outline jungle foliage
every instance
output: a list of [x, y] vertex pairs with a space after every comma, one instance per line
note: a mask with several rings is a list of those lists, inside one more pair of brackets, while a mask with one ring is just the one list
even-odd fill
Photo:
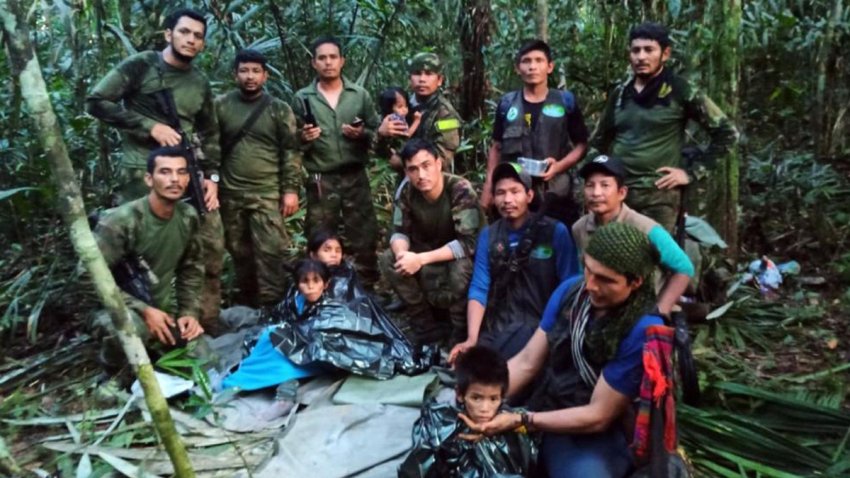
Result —
[[[740, 234], [737, 260], [763, 256], [801, 261], [805, 276], [826, 278], [827, 285], [814, 288], [805, 281], [792, 282], [782, 304], [764, 306], [753, 291], [741, 291], [725, 314], [697, 331], [695, 346], [711, 408], [683, 410], [682, 421], [693, 425], [682, 439], [701, 471], [719, 476], [786, 476], [818, 472], [840, 474], [848, 470], [846, 396], [847, 327], [833, 318], [847, 313], [850, 300], [850, 200], [848, 150], [850, 94], [850, 9], [843, 0], [677, 0], [607, 1], [456, 0], [434, 1], [375, 0], [264, 2], [209, 0], [188, 3], [209, 13], [207, 46], [197, 63], [220, 93], [232, 87], [231, 61], [236, 48], [253, 47], [269, 55], [273, 71], [267, 88], [285, 100], [312, 78], [307, 45], [318, 34], [335, 34], [344, 40], [347, 75], [375, 94], [388, 85], [407, 85], [405, 59], [422, 49], [438, 52], [447, 64], [445, 90], [466, 119], [459, 169], [479, 182], [492, 124], [492, 110], [499, 95], [519, 86], [511, 58], [521, 41], [539, 34], [541, 5], [548, 9], [547, 35], [556, 55], [553, 85], [565, 85], [576, 93], [592, 129], [610, 87], [627, 78], [626, 35], [630, 25], [649, 18], [670, 24], [675, 42], [672, 67], [697, 81], [735, 120], [742, 135], [736, 164], [722, 164], [711, 181], [734, 186], [732, 202], [715, 200], [713, 184], [699, 184], [692, 210], [723, 218], [738, 216], [732, 231]], [[57, 192], [4, 49], [0, 75], [9, 79], [0, 95], [0, 207], [0, 344], [0, 360], [54, 347], [57, 335], [72, 336], [84, 325], [86, 312], [97, 306], [90, 284], [81, 276], [56, 206]], [[104, 206], [119, 155], [117, 133], [84, 113], [83, 100], [95, 81], [131, 52], [163, 48], [161, 23], [174, 4], [168, 0], [47, 0], [33, 3], [29, 13], [30, 27], [55, 110], [89, 210]], [[381, 224], [387, 225], [395, 176], [384, 163], [372, 166], [373, 191]], [[0, 416], [33, 405], [16, 393], [16, 402], [0, 401]], [[298, 250], [303, 246], [298, 215], [289, 221]], [[795, 410], [793, 423], [770, 407]], [[739, 447], [755, 438], [753, 429], [766, 446]], [[811, 358], [812, 363], [793, 359], [788, 349]], [[693, 143], [704, 139], [695, 129]], [[791, 429], [804, 422], [809, 429]]]

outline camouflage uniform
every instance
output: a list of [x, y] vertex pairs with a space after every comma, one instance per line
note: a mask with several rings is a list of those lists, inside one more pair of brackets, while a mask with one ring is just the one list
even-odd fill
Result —
[[681, 194], [676, 190], [658, 190], [653, 184], [661, 176], [655, 170], [665, 166], [681, 168], [681, 154], [684, 143], [684, 133], [688, 120], [695, 120], [710, 135], [710, 143], [699, 164], [693, 165], [688, 171], [690, 176], [699, 178], [705, 174], [705, 170], [729, 152], [736, 142], [737, 133], [730, 121], [718, 107], [693, 84], [666, 69], [643, 89], [654, 93], [647, 99], [636, 100], [640, 95], [634, 90], [634, 79], [622, 84], [610, 92], [605, 110], [589, 144], [600, 153], [616, 156], [622, 159], [626, 168], [626, 182], [629, 192], [626, 202], [635, 210], [655, 220], [670, 232], [674, 228]]
[[[407, 240], [411, 252], [426, 252], [446, 246], [451, 247], [455, 260], [426, 265], [414, 276], [402, 276], [394, 271], [395, 258], [391, 249], [381, 254], [379, 262], [382, 272], [402, 301], [406, 303], [406, 312], [410, 318], [414, 336], [410, 340], [419, 344], [452, 340], [454, 344], [463, 340], [466, 333], [466, 297], [472, 273], [476, 239], [484, 221], [473, 187], [467, 180], [447, 173], [443, 173], [444, 189], [437, 201], [430, 203], [409, 183], [404, 185], [395, 206], [393, 217], [393, 236], [390, 241]], [[451, 325], [445, 322], [447, 314]]]
[[[221, 187], [221, 212], [225, 230], [226, 246], [233, 259], [239, 293], [237, 301], [253, 307], [278, 303], [283, 297], [288, 283], [284, 271], [285, 254], [289, 241], [280, 209], [281, 197], [288, 193], [298, 193], [301, 182], [301, 165], [294, 114], [289, 106], [280, 100], [270, 98], [270, 102], [239, 142], [223, 152]], [[259, 99], [249, 101], [244, 99], [239, 91], [233, 91], [216, 99], [216, 109], [219, 120], [222, 144], [229, 145], [240, 132], [246, 119], [259, 104]]]
[[[380, 121], [371, 98], [367, 91], [349, 80], [343, 78], [343, 88], [336, 107], [332, 109], [318, 89], [315, 82], [297, 92], [293, 106], [301, 128], [305, 114], [304, 103], [309, 103], [311, 111], [323, 133], [316, 140], [302, 145], [304, 167], [309, 175], [306, 185], [307, 207], [305, 233], [309, 236], [315, 229], [323, 227], [336, 232], [342, 224], [342, 235], [347, 251], [354, 257], [356, 269], [365, 286], [372, 287], [379, 279], [376, 254], [378, 227], [373, 205], [369, 180], [366, 174], [370, 146]], [[357, 116], [364, 120], [364, 134], [360, 139], [349, 139], [342, 134], [342, 125], [352, 123]]]
[[[426, 98], [418, 98], [414, 93], [410, 98], [410, 103], [413, 109], [422, 113], [420, 124], [414, 133], [412, 137], [425, 139], [434, 144], [444, 161], [444, 171], [454, 171], [454, 158], [461, 141], [460, 137], [462, 121], [460, 116], [446, 97], [439, 91]], [[419, 53], [412, 58], [410, 65], [410, 72], [426, 70], [442, 74], [442, 64], [438, 56], [433, 53]]]
[[[198, 158], [201, 167], [208, 178], [218, 174], [220, 158], [218, 122], [213, 104], [212, 90], [206, 77], [196, 68], [185, 70], [174, 67], [163, 61], [159, 52], [147, 51], [130, 56], [109, 72], [94, 88], [86, 100], [88, 113], [119, 129], [122, 134], [123, 151], [114, 192], [116, 203], [120, 205], [148, 194], [148, 190], [143, 181], [149, 151], [159, 146], [150, 135], [151, 128], [158, 123], [168, 124], [153, 93], [166, 88], [171, 90], [183, 132], [191, 137], [196, 133], [201, 138], [204, 154]], [[220, 279], [223, 264], [224, 238], [219, 211], [212, 211], [202, 217], [200, 234], [203, 242], [205, 255], [205, 277], [201, 303], [202, 308], [201, 323], [211, 334], [216, 332], [220, 305]]]
[[[182, 202], [177, 202], [172, 219], [163, 220], [152, 214], [148, 197], [143, 197], [106, 212], [99, 222], [95, 232], [97, 243], [108, 265], [112, 267], [128, 257], [141, 257], [148, 265], [156, 283], [149, 284], [153, 304], [148, 304], [124, 291], [123, 295], [131, 314], [137, 333], [148, 346], [155, 343], [142, 319], [143, 312], [149, 305], [166, 312], [175, 319], [186, 316], [198, 318], [200, 314], [199, 292], [202, 286], [204, 269], [201, 238], [198, 233], [200, 226], [198, 215], [192, 207]], [[95, 335], [102, 338], [101, 361], [111, 369], [120, 368], [123, 356], [119, 341], [112, 334], [111, 322], [108, 314], [100, 313], [95, 316], [94, 327]]]

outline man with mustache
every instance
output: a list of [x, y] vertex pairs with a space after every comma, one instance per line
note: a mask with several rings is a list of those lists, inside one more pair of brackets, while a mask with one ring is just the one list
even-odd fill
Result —
[[306, 186], [307, 206], [305, 233], [308, 237], [318, 228], [325, 228], [342, 234], [346, 242], [346, 250], [352, 253], [357, 271], [366, 289], [372, 289], [379, 278], [376, 253], [378, 229], [367, 171], [370, 146], [380, 121], [369, 93], [361, 87], [343, 76], [342, 71], [345, 64], [344, 53], [340, 41], [333, 37], [320, 37], [311, 44], [312, 64], [317, 76], [314, 82], [298, 91], [293, 106], [299, 121], [304, 166], [309, 176]]
[[407, 142], [400, 154], [408, 182], [402, 186], [393, 213], [390, 248], [379, 257], [382, 272], [406, 307], [405, 312], [409, 318], [412, 331], [411, 341], [416, 345], [463, 342], [466, 332], [466, 295], [472, 273], [472, 263], [477, 235], [484, 222], [475, 191], [470, 182], [465, 179], [443, 171], [443, 161], [434, 145], [422, 139], [416, 138]]
[[154, 148], [181, 145], [181, 135], [171, 126], [161, 104], [162, 96], [156, 93], [166, 89], [171, 91], [182, 131], [188, 141], [197, 135], [201, 142], [202, 154], [195, 154], [205, 175], [203, 182], [206, 206], [209, 212], [201, 217], [201, 235], [205, 249], [204, 286], [202, 292], [202, 322], [210, 333], [217, 329], [220, 304], [220, 278], [222, 270], [224, 247], [223, 229], [219, 212], [218, 188], [220, 155], [218, 124], [213, 103], [213, 95], [207, 78], [191, 64], [205, 46], [206, 20], [198, 11], [180, 8], [167, 17], [164, 23], [166, 46], [162, 51], [148, 51], [129, 56], [97, 83], [86, 101], [88, 113], [122, 132], [123, 153], [118, 169], [117, 183], [113, 189], [116, 204], [122, 204], [147, 194], [144, 180], [147, 154]]
[[624, 203], [629, 188], [625, 185], [626, 168], [618, 158], [603, 155], [595, 158], [580, 169], [579, 175], [584, 181], [584, 193], [585, 205], [590, 212], [579, 219], [572, 227], [572, 234], [579, 251], [586, 249], [588, 242], [597, 229], [613, 222], [620, 222], [632, 225], [645, 234], [660, 255], [659, 266], [667, 275], [664, 280], [655, 284], [658, 295], [658, 309], [661, 315], [668, 317], [673, 307], [684, 292], [694, 274], [694, 267], [687, 255], [679, 246], [668, 232], [654, 220], [635, 211]]
[[[660, 24], [649, 22], [632, 27], [629, 36], [629, 59], [634, 77], [617, 87], [609, 94], [607, 104], [589, 144], [600, 153], [621, 158], [626, 170], [625, 184], [628, 188], [627, 203], [637, 211], [653, 219], [672, 233], [675, 224], [680, 200], [680, 188], [705, 175], [705, 170], [730, 151], [736, 142], [737, 132], [729, 120], [719, 108], [692, 83], [674, 73], [665, 66], [671, 55], [671, 42], [666, 28]], [[681, 157], [688, 120], [696, 121], [709, 135], [710, 142], [699, 163], [686, 170], [682, 168]]]
[[550, 295], [560, 283], [579, 272], [576, 251], [568, 229], [564, 224], [530, 209], [535, 197], [531, 178], [518, 163], [503, 162], [492, 171], [492, 195], [500, 218], [482, 231], [478, 238], [474, 270], [468, 296], [467, 313], [467, 340], [454, 346], [449, 356], [449, 362], [453, 363], [458, 356], [475, 345], [483, 345], [495, 350], [505, 359], [509, 359], [523, 347], [536, 329]]
[[265, 92], [263, 87], [268, 79], [267, 58], [257, 50], [245, 49], [237, 53], [234, 60], [234, 70], [237, 89], [216, 99], [216, 112], [219, 120], [222, 149], [221, 188], [221, 213], [225, 229], [226, 245], [233, 259], [239, 293], [236, 301], [253, 307], [273, 305], [283, 298], [287, 282], [283, 267], [285, 251], [289, 242], [283, 219], [299, 210], [298, 195], [301, 184], [301, 158], [294, 114], [289, 105]]
[[[199, 297], [203, 282], [204, 270], [199, 215], [191, 206], [181, 200], [186, 190], [189, 180], [185, 151], [178, 147], [161, 147], [149, 152], [144, 182], [149, 189], [148, 195], [126, 203], [108, 211], [101, 217], [95, 230], [97, 243], [108, 265], [113, 268], [123, 261], [133, 261], [145, 265], [144, 269], [137, 267], [136, 272], [143, 276], [149, 302], [126, 291], [122, 294], [130, 310], [137, 333], [148, 346], [159, 342], [166, 349], [193, 340], [205, 332], [199, 322], [200, 310]], [[101, 312], [95, 319], [95, 332], [104, 336], [99, 360], [108, 372], [116, 372], [125, 366], [120, 342], [113, 334], [109, 315]]]

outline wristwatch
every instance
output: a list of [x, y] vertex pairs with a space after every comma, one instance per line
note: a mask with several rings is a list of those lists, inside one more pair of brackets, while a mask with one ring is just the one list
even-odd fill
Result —
[[219, 183], [220, 179], [220, 177], [218, 174], [212, 173], [214, 174], [209, 175], [208, 179], [213, 182], [215, 183]]

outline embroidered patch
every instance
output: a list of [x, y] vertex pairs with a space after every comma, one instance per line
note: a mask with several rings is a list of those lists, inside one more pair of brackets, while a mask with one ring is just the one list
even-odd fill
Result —
[[460, 123], [457, 119], [451, 118], [449, 119], [438, 120], [436, 123], [436, 129], [440, 132], [448, 131], [460, 128]]
[[551, 246], [547, 245], [539, 245], [530, 252], [530, 257], [536, 259], [547, 259], [551, 258], [553, 254], [553, 250]]
[[511, 107], [508, 111], [506, 117], [507, 121], [514, 121], [517, 117], [519, 113], [518, 114], [518, 109], [515, 107]]
[[549, 117], [558, 118], [565, 116], [565, 110], [563, 106], [555, 104], [548, 104], [550, 105], [545, 105], [542, 111], [544, 115]]

